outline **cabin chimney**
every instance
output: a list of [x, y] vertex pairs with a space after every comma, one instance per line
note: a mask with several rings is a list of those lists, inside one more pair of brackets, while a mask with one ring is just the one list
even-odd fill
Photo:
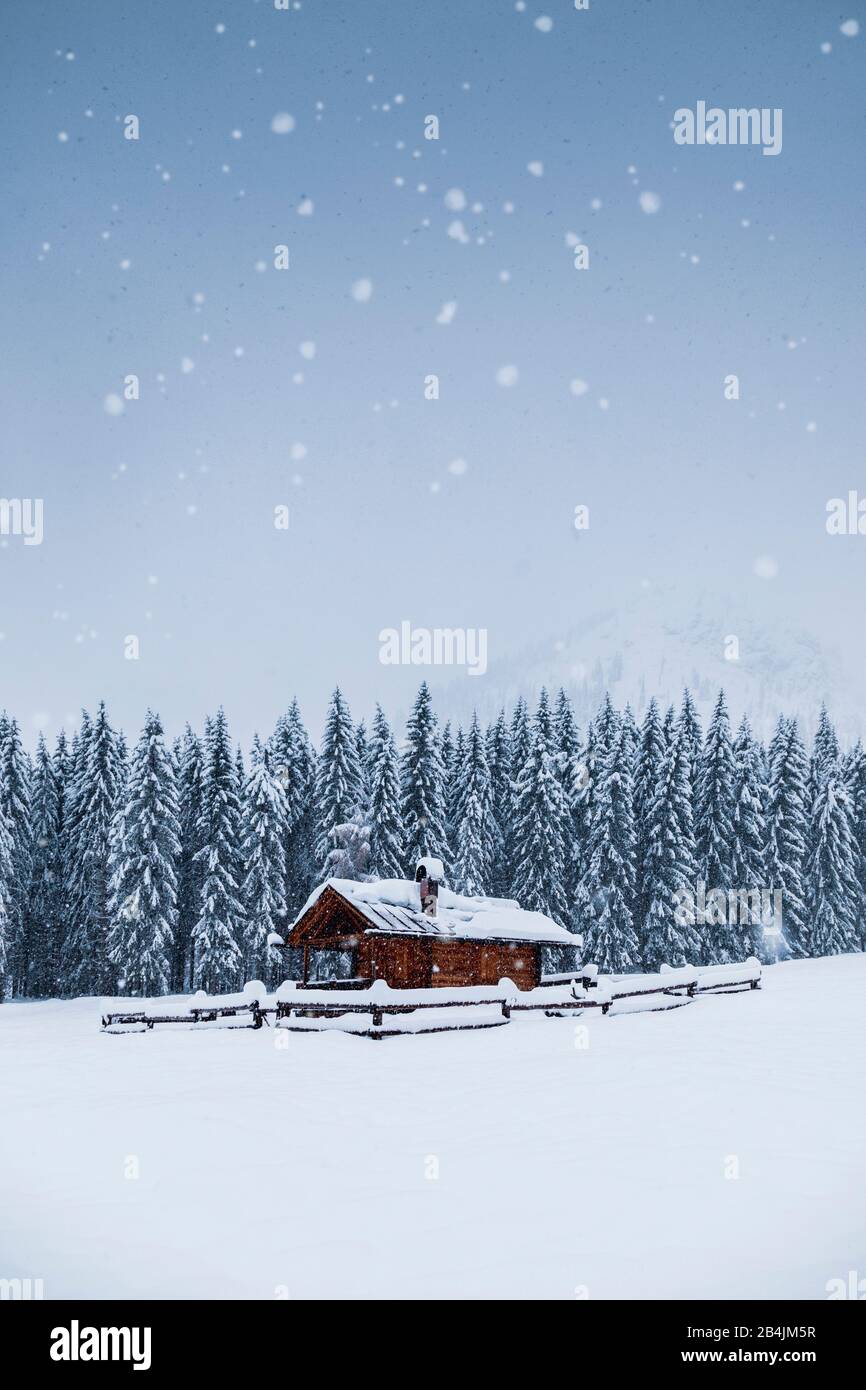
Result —
[[433, 918], [437, 917], [439, 884], [444, 875], [441, 861], [428, 856], [418, 862], [415, 875], [415, 880], [419, 886], [421, 909], [423, 915]]

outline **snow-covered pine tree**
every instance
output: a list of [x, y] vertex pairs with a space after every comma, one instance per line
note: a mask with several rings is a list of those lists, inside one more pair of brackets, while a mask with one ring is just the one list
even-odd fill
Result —
[[504, 856], [506, 861], [508, 889], [506, 896], [514, 897], [517, 868], [518, 848], [516, 840], [517, 782], [520, 770], [526, 766], [532, 745], [532, 734], [527, 704], [523, 697], [518, 697], [512, 716], [509, 734], [511, 753], [511, 775], [510, 798], [505, 836]]
[[39, 733], [31, 791], [31, 819], [33, 848], [29, 894], [29, 915], [31, 931], [27, 993], [34, 997], [51, 997], [56, 995], [58, 984], [59, 954], [63, 935], [64, 915], [60, 796], [56, 767], [48, 751], [44, 735]]
[[426, 855], [438, 857], [447, 867], [450, 855], [445, 823], [444, 776], [442, 765], [437, 724], [427, 683], [423, 682], [407, 722], [406, 737], [401, 764], [402, 816], [405, 838], [404, 861], [412, 873], [416, 862]]
[[780, 717], [769, 749], [769, 775], [766, 806], [766, 837], [765, 866], [766, 886], [771, 892], [781, 890], [783, 930], [786, 946], [793, 956], [801, 958], [810, 955], [810, 934], [805, 903], [805, 873], [809, 826], [806, 804], [808, 771], [807, 759], [795, 722]]
[[589, 921], [585, 928], [583, 959], [597, 964], [603, 973], [622, 973], [640, 969], [640, 947], [633, 919], [635, 884], [635, 835], [631, 765], [633, 758], [632, 736], [624, 719], [600, 771], [594, 806], [594, 817], [586, 854], [587, 865], [582, 886], [589, 905]]
[[860, 889], [857, 916], [860, 926], [860, 941], [862, 949], [866, 949], [866, 753], [859, 742], [849, 755], [846, 777], [851, 808], [852, 831], [855, 844], [855, 868]]
[[177, 865], [181, 851], [177, 788], [173, 761], [165, 743], [162, 724], [157, 714], [148, 710], [143, 731], [134, 750], [128, 776], [124, 806], [117, 814], [109, 903], [110, 924], [106, 948], [123, 993], [148, 997], [165, 994], [170, 991], [172, 943], [177, 921]]
[[11, 981], [9, 966], [9, 959], [12, 943], [12, 917], [13, 841], [4, 814], [0, 811], [0, 1004], [5, 999], [10, 991]]
[[640, 734], [631, 705], [627, 703], [621, 717], [622, 724], [625, 735], [624, 751], [632, 774], [632, 782], [634, 779], [634, 775], [637, 755], [640, 744]]
[[401, 801], [399, 762], [395, 740], [381, 707], [377, 704], [373, 720], [370, 744], [370, 845], [369, 872], [377, 879], [397, 879], [406, 877], [407, 871], [402, 859], [404, 836], [400, 817]]
[[256, 735], [250, 771], [245, 786], [244, 807], [245, 816], [242, 839], [243, 892], [246, 914], [244, 937], [244, 970], [246, 980], [261, 980], [272, 985], [278, 984], [283, 974], [282, 952], [268, 944], [268, 938], [273, 932], [285, 937], [286, 929], [285, 877], [286, 795], [281, 782], [274, 776], [268, 751]]
[[201, 890], [204, 870], [201, 858], [197, 857], [201, 848], [203, 793], [203, 753], [201, 741], [187, 723], [176, 754], [176, 777], [178, 789], [178, 810], [180, 851], [177, 869], [177, 921], [172, 950], [171, 987], [174, 992], [181, 992], [190, 987], [193, 955], [192, 935], [201, 910]]
[[449, 796], [454, 767], [454, 741], [452, 727], [450, 720], [445, 724], [440, 741], [440, 755], [443, 771], [443, 781], [446, 803]]
[[810, 921], [810, 953], [815, 956], [831, 955], [860, 950], [860, 933], [856, 915], [859, 898], [859, 886], [856, 875], [855, 858], [856, 847], [852, 831], [850, 799], [841, 771], [832, 764], [822, 767], [819, 762], [817, 769], [817, 792], [811, 813], [810, 851], [806, 863], [807, 904]]
[[240, 893], [241, 864], [239, 838], [240, 811], [236, 772], [224, 711], [220, 708], [216, 717], [206, 722], [203, 757], [202, 804], [199, 835], [201, 846], [197, 856], [202, 868], [199, 916], [193, 931], [193, 987], [211, 993], [235, 989], [240, 983], [242, 956], [240, 945], [245, 922]]
[[329, 855], [327, 867], [327, 875], [334, 878], [367, 881], [371, 880], [370, 867], [370, 838], [371, 830], [367, 811], [359, 805], [347, 821], [333, 828], [333, 847]]
[[444, 782], [445, 826], [449, 845], [454, 853], [454, 833], [460, 783], [460, 773], [463, 768], [466, 754], [466, 740], [462, 726], [458, 726], [453, 742], [450, 760], [450, 776]]
[[648, 839], [643, 889], [648, 905], [643, 927], [641, 946], [644, 967], [656, 972], [663, 963], [675, 966], [700, 963], [701, 941], [697, 928], [677, 901], [677, 892], [685, 890], [694, 895], [696, 888], [695, 846], [692, 823], [689, 731], [687, 727], [677, 723], [670, 746], [666, 751], [656, 792], [649, 810], [646, 829]]
[[316, 807], [318, 817], [317, 856], [322, 877], [334, 876], [334, 863], [343, 862], [343, 848], [338, 842], [338, 829], [350, 824], [363, 802], [363, 785], [358, 757], [356, 736], [349, 709], [338, 687], [331, 700], [317, 768]]
[[28, 905], [32, 855], [32, 838], [30, 818], [30, 773], [29, 760], [22, 746], [17, 720], [8, 717], [5, 710], [0, 718], [0, 811], [3, 815], [12, 840], [12, 878], [10, 886], [8, 967], [12, 978], [12, 991], [15, 995], [26, 993], [29, 973], [30, 925]]
[[[720, 889], [725, 892], [736, 884], [731, 875], [735, 773], [728, 712], [724, 692], [720, 689], [698, 765], [698, 780], [694, 795], [695, 809], [695, 835], [698, 878], [703, 880], [708, 892]], [[725, 923], [708, 924], [705, 928], [705, 960], [710, 961], [736, 960], [738, 943], [735, 924]]]
[[567, 813], [564, 825], [565, 871], [565, 887], [569, 903], [574, 903], [584, 866], [581, 859], [581, 819], [582, 797], [585, 781], [583, 757], [578, 730], [571, 702], [564, 689], [560, 689], [554, 707], [553, 722], [557, 772], [563, 792]]
[[821, 783], [839, 764], [840, 752], [837, 734], [828, 713], [826, 705], [822, 703], [809, 766], [808, 795], [808, 806], [811, 808], [817, 796]]
[[636, 885], [634, 920], [639, 935], [649, 910], [652, 876], [648, 860], [650, 841], [650, 814], [658, 789], [667, 748], [656, 701], [654, 696], [649, 703], [643, 724], [635, 762], [634, 791], [634, 810], [636, 845]]
[[490, 778], [485, 743], [476, 712], [473, 714], [461, 762], [455, 769], [455, 792], [452, 843], [454, 851], [454, 887], [469, 896], [478, 896], [489, 893], [493, 851], [497, 835], [497, 828], [493, 817]]
[[662, 735], [666, 749], [670, 747], [674, 740], [677, 722], [676, 712], [672, 703], [668, 708], [662, 722]]
[[[605, 692], [605, 696], [598, 714], [593, 722], [594, 732], [594, 747], [595, 757], [601, 768], [605, 765], [611, 749], [618, 740], [621, 718], [612, 703], [609, 692]], [[591, 775], [594, 770], [590, 768]]]
[[363, 719], [356, 725], [356, 743], [359, 772], [361, 783], [361, 792], [360, 805], [366, 805], [369, 799], [370, 786], [369, 781], [369, 770], [370, 752], [369, 739], [365, 723]]
[[686, 686], [684, 690], [679, 717], [679, 724], [683, 730], [689, 752], [690, 774], [693, 789], [697, 786], [698, 773], [703, 744], [701, 722], [690, 690]]
[[63, 958], [63, 950], [70, 923], [70, 893], [69, 889], [70, 855], [69, 849], [72, 790], [71, 786], [72, 758], [65, 731], [61, 729], [56, 740], [53, 762], [57, 798], [58, 870], [60, 878], [58, 896], [59, 917], [55, 961], [55, 992], [61, 994], [60, 965]]
[[507, 855], [507, 846], [512, 807], [510, 734], [504, 708], [497, 718], [488, 728], [486, 735], [486, 748], [491, 790], [491, 806], [495, 828], [495, 834], [491, 857], [490, 882], [490, 894], [495, 897], [507, 897], [510, 887], [510, 873]]
[[286, 899], [288, 921], [294, 920], [319, 878], [315, 851], [316, 825], [315, 789], [316, 783], [316, 754], [302, 720], [297, 700], [293, 700], [287, 715], [280, 719], [271, 741], [275, 774], [284, 786], [286, 797]]
[[115, 970], [108, 957], [106, 941], [109, 924], [109, 897], [111, 832], [122, 772], [116, 735], [109, 722], [104, 703], [100, 704], [92, 723], [85, 715], [73, 761], [72, 836], [69, 848], [71, 861], [69, 870], [70, 924], [64, 948], [61, 970], [64, 992], [71, 994], [113, 994], [115, 990]]
[[[753, 738], [748, 720], [744, 715], [733, 745], [734, 775], [731, 856], [731, 885], [747, 895], [746, 901], [753, 904], [758, 901], [754, 895], [766, 887], [765, 874], [766, 821], [765, 816], [766, 788], [760, 747]], [[762, 922], [753, 920], [754, 914], [750, 912], [750, 920], [744, 923], [741, 919], [737, 928], [737, 935], [740, 945], [739, 958], [755, 955], [765, 959], [772, 958], [765, 947]]]
[[594, 816], [595, 800], [600, 774], [604, 759], [600, 749], [594, 721], [590, 720], [587, 726], [585, 738], [579, 752], [578, 773], [578, 789], [572, 810], [572, 819], [574, 826], [574, 871], [576, 887], [571, 904], [570, 929], [582, 936], [592, 929], [593, 913], [584, 882], [588, 868], [588, 847]]
[[514, 895], [523, 908], [544, 913], [563, 926], [569, 925], [571, 914], [565, 884], [565, 850], [563, 830], [566, 821], [567, 811], [557, 771], [552, 722], [547, 691], [542, 689], [532, 727], [531, 747], [526, 761], [516, 767], [516, 794], [513, 830], [516, 859], [514, 881]]

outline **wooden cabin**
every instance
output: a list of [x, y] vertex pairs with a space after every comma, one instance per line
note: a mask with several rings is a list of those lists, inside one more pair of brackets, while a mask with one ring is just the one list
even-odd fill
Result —
[[383, 880], [371, 883], [330, 879], [316, 889], [291, 928], [285, 944], [291, 953], [290, 974], [308, 984], [353, 984], [360, 988], [381, 978], [394, 988], [455, 987], [496, 983], [507, 976], [523, 991], [536, 987], [546, 971], [568, 970], [579, 963], [578, 939], [540, 913], [524, 911], [512, 900], [461, 896], [441, 886], [441, 863], [429, 858], [419, 863], [415, 881]]

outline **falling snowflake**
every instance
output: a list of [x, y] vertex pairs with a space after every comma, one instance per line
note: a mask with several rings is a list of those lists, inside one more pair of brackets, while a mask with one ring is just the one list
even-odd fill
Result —
[[358, 303], [368, 303], [372, 297], [373, 291], [373, 284], [371, 280], [367, 278], [362, 278], [355, 281], [351, 288], [351, 294], [353, 299]]
[[661, 206], [661, 198], [657, 193], [649, 191], [643, 191], [639, 196], [639, 203], [642, 210], [645, 214], [654, 214], [658, 212]]
[[274, 115], [271, 121], [271, 132], [278, 134], [283, 134], [290, 133], [296, 128], [296, 122], [294, 117], [288, 113], [282, 112]]
[[518, 368], [513, 363], [499, 368], [496, 373], [496, 378], [497, 384], [503, 387], [512, 387], [517, 383], [519, 376]]
[[754, 562], [753, 569], [756, 576], [765, 579], [771, 579], [776, 577], [778, 573], [778, 564], [776, 560], [769, 556], [764, 555], [756, 558]]

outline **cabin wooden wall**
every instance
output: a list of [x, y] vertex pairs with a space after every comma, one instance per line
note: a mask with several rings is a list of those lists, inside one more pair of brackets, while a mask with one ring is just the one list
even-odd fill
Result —
[[451, 988], [474, 984], [497, 984], [500, 978], [509, 977], [522, 990], [532, 989], [540, 983], [540, 948], [534, 943], [451, 941], [433, 940], [432, 945], [432, 986]]
[[431, 984], [431, 951], [432, 943], [429, 939], [412, 937], [364, 935], [359, 944], [359, 974], [383, 979], [394, 988], [426, 988]]

